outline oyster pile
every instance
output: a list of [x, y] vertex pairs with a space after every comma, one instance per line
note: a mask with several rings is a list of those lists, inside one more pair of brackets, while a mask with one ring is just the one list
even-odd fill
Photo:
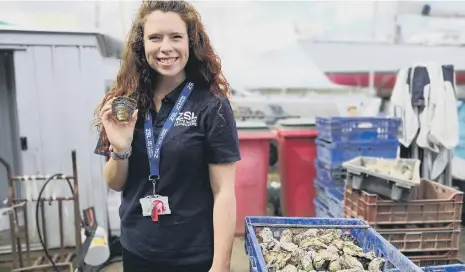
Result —
[[365, 253], [359, 246], [356, 240], [349, 233], [344, 233], [339, 229], [286, 229], [282, 232], [279, 240], [275, 239], [270, 228], [263, 228], [258, 234], [262, 253], [266, 263], [270, 272], [318, 272], [322, 271], [339, 272], [381, 272], [384, 266], [385, 260], [377, 257], [372, 253]]

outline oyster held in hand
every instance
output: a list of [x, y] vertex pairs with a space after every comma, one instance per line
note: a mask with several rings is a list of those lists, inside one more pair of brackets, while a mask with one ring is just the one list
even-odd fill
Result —
[[111, 105], [112, 109], [112, 112], [115, 119], [121, 122], [128, 122], [136, 109], [137, 105], [137, 101], [131, 98], [127, 97], [118, 97], [113, 100], [113, 101]]

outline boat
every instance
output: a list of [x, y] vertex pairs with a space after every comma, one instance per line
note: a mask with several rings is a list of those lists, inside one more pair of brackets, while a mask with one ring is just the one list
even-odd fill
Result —
[[314, 63], [324, 72], [331, 82], [341, 85], [359, 87], [370, 87], [370, 74], [373, 74], [373, 87], [380, 89], [392, 89], [394, 85], [397, 73], [400, 68], [410, 66], [416, 63], [435, 62], [449, 65], [453, 65], [456, 72], [456, 86], [465, 85], [465, 47], [462, 45], [434, 45], [412, 44], [398, 44], [378, 42], [318, 41], [306, 39], [298, 42], [306, 51], [309, 55]]

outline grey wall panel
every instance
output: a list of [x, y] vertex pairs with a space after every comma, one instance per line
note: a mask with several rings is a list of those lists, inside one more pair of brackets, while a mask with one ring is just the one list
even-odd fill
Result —
[[[21, 136], [28, 137], [29, 149], [22, 152], [24, 168], [23, 174], [32, 175], [39, 174], [72, 173], [71, 156], [71, 150], [77, 150], [78, 163], [79, 187], [81, 209], [91, 206], [96, 207], [97, 219], [103, 227], [107, 227], [107, 212], [106, 201], [107, 189], [102, 177], [102, 158], [92, 153], [97, 139], [96, 132], [92, 125], [93, 111], [97, 104], [104, 94], [104, 79], [102, 58], [96, 46], [65, 46], [29, 45], [26, 51], [15, 51], [15, 68], [18, 93], [17, 101]], [[59, 246], [58, 228], [57, 205], [53, 204], [46, 207], [46, 213], [49, 244], [53, 247]], [[64, 205], [65, 217], [65, 244], [69, 246], [74, 245], [73, 211], [71, 203]], [[45, 192], [45, 197], [50, 197], [70, 194], [68, 186], [64, 182], [52, 181]], [[23, 187], [23, 195], [31, 199], [36, 198], [43, 182], [27, 181]], [[38, 242], [37, 232], [35, 228], [35, 203], [28, 204], [30, 225], [29, 232], [34, 242]]]

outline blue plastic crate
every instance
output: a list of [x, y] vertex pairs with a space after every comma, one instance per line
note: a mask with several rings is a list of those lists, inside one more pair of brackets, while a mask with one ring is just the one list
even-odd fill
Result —
[[[465, 272], [465, 265], [461, 264], [451, 264], [453, 265], [434, 266], [426, 267], [422, 267], [422, 271], [427, 272]], [[389, 271], [390, 272], [403, 272], [397, 269], [394, 269]]]
[[322, 161], [318, 158], [316, 158], [315, 161], [315, 166], [317, 178], [322, 181], [334, 183], [332, 184], [337, 185], [344, 185], [346, 176], [347, 170], [342, 167], [341, 165], [333, 167], [333, 166]]
[[330, 142], [352, 141], [365, 140], [397, 140], [398, 138], [401, 119], [399, 118], [375, 117], [334, 117], [330, 118], [316, 117], [316, 124], [318, 132], [318, 137]]
[[344, 184], [337, 184], [332, 181], [323, 181], [318, 178], [317, 177], [314, 181], [316, 191], [316, 195], [327, 207], [328, 205], [328, 200], [329, 202], [328, 193], [328, 189], [335, 188], [341, 188], [341, 191], [344, 186]]
[[344, 189], [338, 188], [332, 188], [327, 190], [328, 196], [328, 204], [329, 212], [334, 215], [335, 218], [344, 218]]
[[328, 202], [327, 191], [326, 193], [327, 188], [326, 185], [317, 179], [315, 179], [314, 182], [314, 184], [316, 192], [316, 197], [326, 206], [328, 206]]
[[365, 252], [374, 252], [376, 256], [386, 259], [386, 269], [393, 268], [401, 269], [399, 271], [418, 272], [424, 272], [417, 266], [398, 250], [387, 241], [364, 221], [357, 219], [349, 219], [333, 218], [329, 219], [319, 218], [274, 217], [262, 216], [245, 217], [246, 230], [245, 231], [245, 248], [249, 258], [251, 271], [256, 272], [263, 272], [268, 271], [265, 261], [263, 257], [257, 237], [258, 228], [268, 227], [272, 228], [275, 237], [279, 238], [282, 230], [291, 227], [300, 227], [317, 228], [322, 225], [338, 227], [344, 230], [349, 230], [352, 236], [357, 240]]
[[350, 142], [330, 143], [318, 138], [316, 140], [318, 158], [323, 162], [334, 166], [338, 165], [342, 165], [343, 162], [347, 161], [359, 156], [390, 158], [396, 158], [399, 145], [400, 145], [398, 141], [385, 141], [363, 142]]
[[328, 207], [324, 204], [323, 204], [321, 200], [317, 198], [314, 199], [314, 203], [315, 209], [316, 217], [321, 218], [333, 218], [332, 214], [329, 211]]

